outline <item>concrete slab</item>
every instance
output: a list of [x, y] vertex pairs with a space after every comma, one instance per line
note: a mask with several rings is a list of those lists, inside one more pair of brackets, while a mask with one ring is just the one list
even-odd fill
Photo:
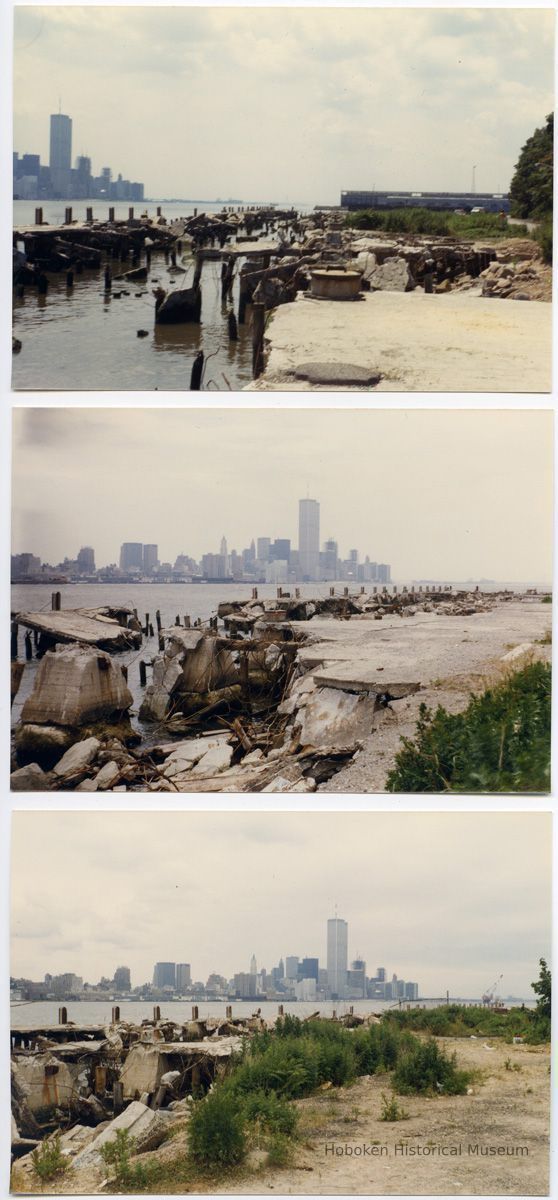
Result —
[[301, 293], [294, 302], [277, 307], [265, 332], [269, 350], [265, 372], [248, 390], [310, 390], [333, 386], [296, 379], [296, 370], [301, 362], [345, 363], [349, 354], [352, 363], [368, 369], [371, 358], [382, 377], [376, 388], [381, 391], [446, 391], [549, 392], [551, 387], [552, 305], [537, 300], [526, 303], [482, 298], [477, 291], [431, 296], [418, 289], [408, 293], [376, 292], [365, 294], [361, 303], [345, 305], [325, 300], [313, 300]]

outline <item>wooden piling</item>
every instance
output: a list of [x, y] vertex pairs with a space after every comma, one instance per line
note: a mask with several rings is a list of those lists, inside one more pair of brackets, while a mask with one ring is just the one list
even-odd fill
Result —
[[31, 661], [33, 657], [31, 634], [27, 631], [24, 638], [25, 654], [26, 661]]
[[134, 209], [133, 207], [129, 207], [129, 221], [133, 221], [134, 219]]
[[116, 1117], [122, 1110], [124, 1105], [123, 1082], [119, 1080], [113, 1082], [113, 1113]]
[[160, 1006], [156, 1005], [153, 1009], [153, 1020], [156, 1022], [160, 1021], [161, 1017], [161, 1013]]
[[263, 344], [265, 325], [265, 305], [257, 303], [252, 305], [252, 374], [254, 379], [258, 378], [263, 372]]
[[175, 626], [180, 626], [181, 622], [180, 621], [180, 615], [176, 615], [175, 620]]
[[18, 623], [12, 620], [11, 627], [11, 661], [17, 661], [18, 657]]
[[192, 1019], [197, 1021], [199, 1017], [199, 1010], [197, 1005], [193, 1005], [195, 1006], [192, 1006]]
[[184, 616], [184, 628], [185, 628], [189, 629], [191, 625], [191, 620], [190, 615], [186, 614]]
[[226, 1018], [230, 1020], [231, 1018], [232, 1020], [232, 1007], [233, 1006], [230, 1005], [226, 1006]]
[[162, 624], [160, 610], [156, 610], [156, 619], [157, 629], [159, 633], [160, 633], [162, 626]]
[[234, 342], [238, 341], [238, 329], [237, 320], [233, 310], [229, 310], [227, 320], [229, 341]]
[[149, 637], [152, 638], [154, 637], [154, 629], [152, 623], [150, 623], [149, 626]]
[[72, 208], [73, 207], [69, 206], [65, 208], [65, 219], [64, 224], [68, 225], [72, 223]]
[[68, 1023], [67, 1008], [64, 1006], [59, 1007], [58, 1014], [58, 1025], [65, 1025]]
[[93, 221], [93, 208], [89, 206], [89, 207], [86, 208], [86, 221], [90, 223], [94, 222]]
[[43, 207], [39, 207], [35, 209], [35, 225], [43, 225]]
[[201, 385], [203, 373], [205, 358], [203, 351], [199, 351], [194, 360], [191, 371], [190, 384], [190, 390], [195, 391], [201, 390]]
[[140, 660], [139, 663], [140, 687], [145, 687], [147, 681], [146, 664], [144, 660]]
[[148, 635], [149, 627], [149, 619], [150, 615], [151, 614], [147, 613], [145, 615], [145, 619], [144, 634], [147, 638]]
[[124, 665], [121, 665], [121, 669], [123, 677], [126, 683], [128, 680], [128, 666]]
[[158, 640], [158, 644], [159, 652], [164, 652], [164, 637], [159, 632]]

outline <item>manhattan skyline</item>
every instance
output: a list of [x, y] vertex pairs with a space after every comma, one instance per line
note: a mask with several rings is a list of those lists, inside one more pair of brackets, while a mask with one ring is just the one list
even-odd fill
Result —
[[546, 582], [552, 579], [552, 413], [542, 410], [415, 410], [135, 409], [29, 409], [14, 410], [13, 497], [13, 550], [29, 551], [54, 564], [81, 546], [94, 546], [97, 562], [114, 562], [116, 543], [133, 538], [157, 545], [160, 561], [171, 561], [183, 549], [197, 559], [211, 546], [218, 548], [225, 530], [229, 546], [247, 547], [257, 530], [298, 543], [298, 498], [315, 497], [320, 501], [320, 544], [333, 536], [341, 548], [358, 547], [379, 562], [396, 563], [398, 579], [466, 580], [470, 578]]
[[[11, 975], [32, 978], [69, 971], [96, 979], [118, 963], [127, 963], [135, 980], [151, 979], [154, 961], [190, 961], [196, 978], [204, 979], [217, 970], [231, 978], [240, 963], [247, 969], [252, 955], [270, 967], [286, 954], [316, 954], [327, 964], [326, 917], [337, 909], [349, 922], [349, 957], [361, 956], [371, 968], [393, 965], [402, 977], [420, 980], [422, 995], [481, 995], [501, 972], [503, 994], [529, 995], [539, 958], [550, 954], [550, 816], [540, 813], [306, 813], [54, 812], [16, 812], [13, 823]], [[61, 890], [51, 856], [65, 856], [65, 886]], [[31, 878], [25, 865], [35, 863]]]

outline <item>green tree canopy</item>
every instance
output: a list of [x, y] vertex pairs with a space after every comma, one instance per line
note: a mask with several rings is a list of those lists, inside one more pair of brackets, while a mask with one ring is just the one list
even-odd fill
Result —
[[553, 197], [553, 114], [548, 114], [545, 126], [538, 128], [526, 142], [522, 149], [515, 169], [510, 188], [510, 194], [512, 215], [522, 218], [541, 218], [552, 211]]
[[531, 984], [532, 987], [537, 996], [537, 1012], [542, 1016], [550, 1018], [551, 1014], [551, 973], [547, 965], [546, 960], [541, 958], [539, 961], [540, 971], [539, 979]]

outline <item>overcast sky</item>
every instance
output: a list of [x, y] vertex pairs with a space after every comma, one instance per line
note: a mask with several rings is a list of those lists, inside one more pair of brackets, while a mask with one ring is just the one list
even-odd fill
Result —
[[14, 465], [13, 552], [34, 552], [51, 565], [75, 556], [83, 545], [95, 548], [97, 566], [117, 562], [122, 541], [158, 543], [160, 560], [173, 562], [181, 551], [199, 559], [204, 552], [218, 552], [222, 535], [239, 552], [258, 536], [287, 537], [298, 546], [298, 500], [308, 495], [320, 502], [320, 542], [335, 536], [342, 558], [354, 547], [374, 561], [391, 562], [394, 579], [432, 578], [460, 580], [483, 577], [503, 581], [550, 581], [552, 528], [552, 420], [550, 412], [506, 410], [323, 410], [83, 409], [14, 409]]
[[420, 984], [423, 995], [480, 995], [503, 972], [502, 994], [530, 995], [530, 982], [538, 976], [538, 957], [550, 955], [550, 818], [547, 814], [441, 813], [124, 813], [18, 812], [13, 817], [12, 880], [13, 974], [39, 980], [47, 973], [73, 971], [91, 983], [113, 974], [116, 965], [130, 965], [133, 986], [151, 979], [155, 960], [191, 962], [193, 979], [204, 981], [212, 970], [226, 975], [248, 970], [252, 953], [269, 970], [284, 955], [315, 956], [326, 966], [326, 921], [337, 911], [349, 924], [349, 959], [362, 955], [372, 975], [378, 965]]
[[146, 196], [165, 198], [264, 200], [336, 204], [342, 188], [471, 189], [474, 164], [477, 191], [507, 189], [522, 145], [553, 107], [553, 12], [549, 9], [430, 9], [106, 7], [55, 6], [15, 8], [15, 150], [48, 156], [49, 115], [60, 110], [73, 118], [73, 155], [88, 154], [97, 175], [104, 164], [146, 185]]

